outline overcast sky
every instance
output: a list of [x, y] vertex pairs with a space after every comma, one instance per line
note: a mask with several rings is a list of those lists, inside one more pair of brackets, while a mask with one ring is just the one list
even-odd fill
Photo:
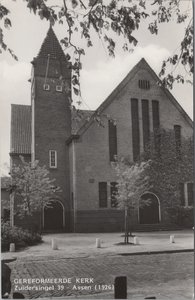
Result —
[[[25, 2], [21, 0], [3, 0], [2, 3], [10, 8], [13, 28], [5, 31], [5, 37], [6, 41], [15, 52], [19, 59], [19, 62], [13, 60], [11, 56], [7, 53], [0, 54], [0, 130], [1, 138], [0, 163], [2, 175], [6, 174], [6, 165], [9, 165], [10, 133], [10, 119], [11, 103], [16, 104], [30, 104], [30, 83], [28, 82], [31, 72], [31, 60], [37, 55], [49, 27], [48, 22], [42, 21], [32, 13], [27, 10]], [[94, 43], [94, 47], [86, 50], [86, 55], [83, 60], [83, 68], [81, 76], [81, 86], [83, 101], [83, 108], [88, 109], [96, 109], [105, 99], [127, 74], [136, 63], [143, 57], [145, 58], [157, 74], [160, 70], [162, 60], [174, 53], [175, 49], [179, 46], [179, 42], [183, 35], [185, 25], [165, 24], [161, 27], [157, 36], [151, 35], [147, 30], [147, 25], [145, 22], [136, 34], [136, 36], [139, 42], [133, 53], [127, 53], [117, 49], [115, 60], [108, 56], [101, 42], [97, 37]], [[176, 85], [171, 92], [191, 118], [193, 110], [192, 86], [189, 84], [185, 85]], [[63, 26], [55, 25], [54, 30], [59, 39], [65, 36]], [[183, 0], [184, 9], [189, 8], [191, 1]], [[56, 0], [58, 4], [62, 0]]]

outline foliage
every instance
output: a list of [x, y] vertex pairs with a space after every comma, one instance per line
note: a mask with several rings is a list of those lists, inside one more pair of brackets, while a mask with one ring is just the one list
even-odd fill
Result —
[[141, 158], [142, 161], [147, 161], [149, 158], [151, 161], [150, 166], [147, 170], [147, 175], [150, 179], [150, 184], [154, 192], [158, 190], [158, 194], [162, 196], [161, 197], [165, 201], [167, 206], [173, 206], [175, 200], [179, 201], [179, 183], [193, 181], [193, 143], [192, 139], [188, 139], [182, 138], [181, 143], [178, 149], [177, 142], [175, 138], [175, 134], [173, 130], [168, 130], [160, 129], [151, 136], [150, 141], [147, 146]]
[[[114, 56], [117, 45], [122, 47], [124, 51], [132, 51], [134, 47], [139, 43], [136, 37], [136, 31], [140, 29], [140, 24], [148, 20], [148, 29], [151, 34], [157, 35], [161, 24], [175, 21], [178, 24], [187, 23], [184, 36], [178, 48], [167, 60], [163, 62], [160, 74], [162, 78], [162, 83], [170, 89], [175, 81], [183, 83], [185, 81], [182, 73], [174, 74], [177, 66], [181, 63], [190, 75], [193, 71], [193, 35], [192, 12], [191, 3], [187, 2], [187, 9], [182, 8], [182, 0], [172, 0], [168, 1], [158, 0], [151, 1], [141, 0], [110, 0], [106, 1], [100, 0], [90, 0], [86, 1], [78, 0], [64, 0], [59, 4], [58, 0], [55, 5], [51, 4], [46, 0], [25, 0], [27, 6], [34, 14], [38, 14], [41, 19], [49, 20], [51, 24], [57, 23], [63, 25], [67, 33], [61, 42], [67, 52], [69, 48], [73, 48], [72, 67], [74, 73], [72, 79], [73, 89], [76, 95], [81, 96], [80, 87], [80, 70], [82, 67], [81, 60], [81, 56], [85, 54], [85, 47], [93, 47], [94, 32], [104, 45], [105, 44], [109, 55]], [[6, 28], [11, 28], [11, 21], [9, 17], [10, 12], [6, 7], [0, 4], [0, 19]], [[12, 51], [7, 46], [4, 41], [2, 28], [1, 27], [0, 44], [2, 50], [9, 50], [12, 55], [16, 58]], [[165, 74], [169, 64], [173, 68]], [[69, 53], [66, 58], [70, 59]], [[85, 46], [83, 44], [85, 40]]]
[[168, 209], [168, 212], [171, 217], [171, 222], [176, 225], [188, 228], [192, 228], [194, 223], [194, 208], [192, 207], [187, 207], [175, 206]]
[[149, 179], [147, 175], [146, 177], [146, 171], [150, 164], [150, 162], [151, 161], [132, 164], [128, 163], [123, 157], [120, 161], [115, 164], [115, 169], [117, 177], [117, 188], [118, 192], [116, 194], [116, 198], [118, 203], [118, 207], [123, 209], [126, 208], [137, 208], [139, 205], [139, 201], [141, 196], [144, 192], [150, 188], [148, 183]]
[[[115, 196], [119, 208], [124, 209], [125, 215], [125, 227], [124, 225], [125, 231], [125, 236], [124, 241], [126, 245], [129, 241], [128, 242], [129, 234], [129, 230], [131, 230], [131, 226], [129, 226], [129, 213], [130, 215], [130, 219], [134, 217], [130, 214], [132, 210], [140, 206], [149, 204], [150, 200], [144, 201], [144, 205], [141, 201], [141, 195], [147, 190], [149, 190], [148, 178], [146, 175], [146, 171], [149, 166], [150, 162], [144, 162], [132, 164], [128, 163], [127, 159], [123, 158], [115, 163], [114, 166], [116, 172], [117, 178], [117, 192]], [[130, 236], [132, 235], [130, 232]]]
[[41, 235], [37, 233], [31, 232], [15, 226], [13, 227], [10, 226], [8, 222], [1, 222], [1, 247], [2, 251], [8, 251], [10, 243], [15, 243], [16, 250], [22, 247], [34, 245], [41, 242], [42, 240]]
[[29, 162], [25, 162], [24, 158], [20, 156], [21, 160], [21, 164], [12, 166], [11, 176], [12, 178], [11, 192], [14, 192], [15, 196], [17, 200], [17, 210], [18, 214], [22, 217], [25, 215], [32, 215], [32, 213], [37, 211], [41, 211], [43, 206], [49, 206], [49, 200], [53, 197], [57, 195], [55, 194], [61, 191], [59, 187], [53, 185], [56, 179], [49, 179], [49, 172], [45, 166], [39, 166], [38, 161], [35, 161], [33, 164]]

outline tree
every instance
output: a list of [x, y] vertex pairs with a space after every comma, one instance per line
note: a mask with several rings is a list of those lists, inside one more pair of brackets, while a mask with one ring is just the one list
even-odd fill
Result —
[[17, 214], [21, 217], [31, 215], [36, 212], [41, 212], [44, 206], [51, 207], [50, 201], [52, 197], [56, 197], [56, 193], [58, 193], [61, 191], [59, 187], [54, 186], [55, 179], [49, 179], [49, 172], [45, 166], [39, 166], [38, 161], [34, 161], [34, 163], [26, 162], [23, 157], [19, 157], [21, 158], [21, 163], [12, 167], [11, 173], [11, 177], [12, 183], [10, 187], [10, 192], [13, 194], [16, 201], [16, 206], [15, 206]]
[[[168, 23], [174, 21], [178, 24], [185, 23], [185, 33], [176, 51], [162, 63], [162, 67], [159, 75], [162, 79], [160, 83], [171, 89], [175, 82], [189, 82], [190, 80], [179, 71], [179, 65], [183, 66], [185, 70], [185, 74], [192, 75], [193, 71], [193, 33], [192, 10], [192, 0], [186, 1], [186, 8], [182, 8], [183, 4], [182, 0], [171, 0], [167, 1], [159, 0], [150, 1], [142, 0], [90, 0], [86, 1], [80, 0], [62, 0], [62, 2], [56, 1], [55, 5], [46, 0], [25, 0], [30, 11], [39, 15], [41, 19], [49, 20], [51, 24], [57, 23], [62, 25], [66, 33], [61, 42], [65, 50], [67, 59], [71, 61], [73, 73], [72, 80], [74, 93], [80, 97], [78, 104], [81, 98], [80, 81], [80, 70], [82, 67], [81, 58], [85, 53], [85, 47], [92, 47], [95, 34], [105, 45], [109, 55], [114, 56], [116, 47], [119, 46], [125, 51], [132, 51], [134, 47], [139, 43], [136, 37], [136, 31], [140, 29], [140, 24], [147, 21], [146, 25], [151, 34], [157, 35], [159, 31], [159, 27], [164, 23]], [[11, 28], [11, 24], [10, 11], [0, 3], [0, 20], [3, 24], [5, 28]], [[17, 58], [13, 51], [7, 46], [4, 40], [4, 33], [2, 27], [0, 30], [0, 42], [1, 50], [8, 50], [15, 59]], [[73, 49], [71, 58], [69, 49]]]
[[[117, 190], [116, 197], [119, 209], [124, 209], [125, 216], [124, 221], [125, 219], [125, 238], [124, 240], [125, 244], [128, 244], [129, 231], [129, 227], [128, 220], [128, 213], [137, 208], [141, 205], [144, 205], [141, 201], [141, 195], [146, 191], [150, 189], [148, 182], [148, 178], [146, 175], [146, 171], [150, 164], [150, 161], [146, 162], [137, 163], [133, 164], [128, 162], [126, 159], [122, 158], [121, 160], [115, 163], [114, 167], [116, 172], [117, 178]], [[144, 201], [144, 204], [149, 204], [149, 201]], [[132, 216], [130, 214], [130, 219]], [[132, 235], [130, 232], [130, 236]]]
[[141, 157], [141, 161], [151, 161], [150, 165], [146, 172], [149, 179], [149, 182], [154, 192], [158, 190], [158, 192], [166, 207], [172, 207], [180, 204], [179, 196], [179, 184], [186, 182], [193, 182], [193, 142], [191, 138], [181, 138], [181, 141], [176, 139], [174, 130], [169, 130], [159, 129], [151, 136], [150, 141]]

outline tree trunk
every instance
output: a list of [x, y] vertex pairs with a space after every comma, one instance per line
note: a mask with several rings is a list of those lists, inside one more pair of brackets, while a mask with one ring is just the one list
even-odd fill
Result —
[[128, 242], [128, 209], [129, 208], [125, 207], [125, 228], [124, 226], [125, 232], [124, 243], [127, 244], [128, 244], [129, 240]]
[[43, 223], [42, 225], [43, 221], [43, 217], [42, 219], [43, 212], [43, 208], [41, 208], [40, 213], [40, 234], [42, 234], [42, 233]]
[[13, 190], [10, 194], [10, 226], [13, 227], [14, 227], [14, 194]]

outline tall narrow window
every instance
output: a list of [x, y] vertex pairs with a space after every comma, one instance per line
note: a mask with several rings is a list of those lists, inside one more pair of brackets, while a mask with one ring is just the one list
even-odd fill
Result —
[[54, 150], [50, 150], [49, 153], [49, 167], [52, 168], [57, 168], [57, 151]]
[[157, 129], [159, 129], [160, 125], [159, 108], [159, 102], [156, 100], [152, 100], [152, 109], [153, 123], [153, 127], [154, 131]]
[[109, 138], [109, 149], [110, 161], [115, 161], [115, 160], [117, 153], [117, 128], [115, 123], [111, 120], [108, 121]]
[[179, 194], [180, 202], [181, 206], [185, 206], [185, 198], [184, 187], [184, 183], [179, 183]]
[[111, 202], [111, 208], [115, 208], [119, 205], [118, 204], [117, 200], [116, 195], [118, 191], [117, 186], [117, 182], [111, 182], [110, 188]]
[[107, 206], [107, 182], [99, 182], [99, 207], [102, 208], [106, 208]]
[[180, 156], [181, 152], [181, 126], [179, 125], [174, 125], [175, 140], [176, 150], [177, 155]]
[[187, 190], [188, 202], [188, 206], [192, 206], [193, 204], [193, 184], [194, 183], [190, 182], [188, 183], [187, 184]]
[[154, 138], [155, 149], [158, 156], [160, 157], [161, 153], [160, 154], [161, 136], [159, 130], [160, 129], [160, 125], [159, 108], [159, 102], [156, 100], [152, 100], [152, 112], [153, 122]]
[[148, 144], [150, 136], [149, 114], [149, 101], [145, 99], [143, 99], [142, 102], [142, 117], [143, 133], [143, 139], [144, 149], [145, 149], [147, 144]]
[[139, 123], [139, 118], [138, 103], [138, 99], [131, 99], [131, 108], [132, 126], [132, 133], [133, 151], [133, 160], [135, 161], [139, 158], [140, 152], [140, 140]]

